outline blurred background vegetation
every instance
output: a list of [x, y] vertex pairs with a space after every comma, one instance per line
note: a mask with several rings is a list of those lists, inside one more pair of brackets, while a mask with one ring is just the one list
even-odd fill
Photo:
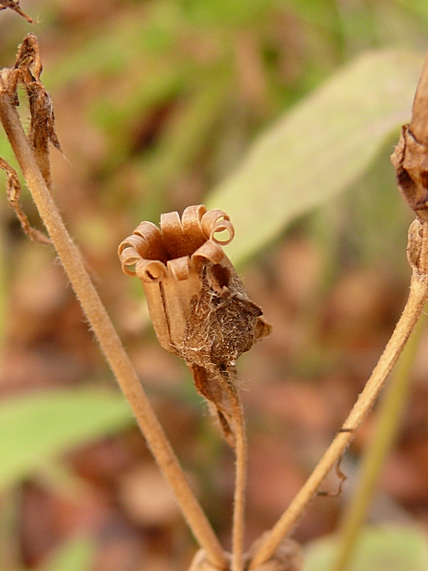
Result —
[[[233, 459], [194, 392], [186, 367], [161, 350], [151, 330], [138, 281], [121, 275], [116, 248], [141, 220], [158, 221], [160, 213], [203, 202], [228, 211], [238, 231], [230, 251], [252, 296], [274, 327], [273, 335], [240, 360], [250, 444], [248, 543], [271, 526], [303, 483], [342, 422], [369, 375], [404, 305], [410, 274], [405, 255], [407, 227], [413, 218], [396, 190], [390, 158], [401, 124], [410, 117], [411, 100], [428, 42], [428, 4], [421, 0], [34, 0], [21, 5], [39, 23], [31, 26], [11, 11], [0, 12], [0, 67], [12, 67], [18, 44], [30, 30], [39, 38], [44, 66], [42, 78], [53, 99], [59, 136], [65, 156], [52, 152], [54, 193], [67, 225], [82, 250], [94, 280], [198, 494], [223, 542], [228, 546], [233, 485]], [[0, 571], [41, 570], [158, 571], [187, 569], [195, 547], [97, 348], [53, 252], [25, 239], [5, 198], [1, 202], [0, 330], [2, 347], [0, 389]], [[426, 569], [425, 531], [428, 526], [427, 339], [422, 337], [396, 442], [381, 474], [370, 515], [371, 521], [419, 524], [418, 532], [400, 535], [408, 557], [421, 553], [412, 569]], [[373, 433], [376, 409], [356, 438], [343, 467], [348, 479], [339, 498], [316, 498], [293, 535], [303, 544], [334, 531], [351, 494], [359, 457]], [[34, 226], [40, 222], [27, 194], [22, 201]], [[0, 138], [0, 156], [13, 162], [6, 139]], [[408, 559], [395, 556], [396, 571], [411, 569]], [[391, 560], [375, 559], [374, 569], [391, 571]], [[363, 555], [352, 569], [370, 571]], [[324, 486], [334, 491], [338, 481], [333, 473]], [[400, 543], [392, 533], [386, 550]]]

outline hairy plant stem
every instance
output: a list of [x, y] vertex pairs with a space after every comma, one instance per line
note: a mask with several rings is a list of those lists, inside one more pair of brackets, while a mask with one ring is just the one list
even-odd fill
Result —
[[[427, 262], [428, 222], [420, 224], [422, 241], [420, 256], [420, 264], [417, 269], [414, 265], [409, 297], [403, 312], [385, 349], [358, 399], [339, 432], [309, 478], [276, 524], [264, 538], [253, 556], [249, 566], [250, 570], [267, 561], [272, 557], [283, 539], [295, 525], [305, 508], [316, 492], [329, 471], [339, 460], [353, 437], [355, 432], [368, 414], [407, 341], [428, 299], [428, 285]], [[409, 250], [411, 238], [409, 233]]]
[[373, 437], [364, 453], [355, 492], [352, 501], [345, 512], [339, 525], [339, 545], [331, 571], [345, 571], [352, 557], [356, 545], [360, 536], [360, 532], [365, 520], [381, 469], [394, 443], [398, 430], [402, 412], [407, 402], [407, 397], [410, 386], [410, 376], [421, 339], [427, 323], [427, 315], [422, 315], [401, 355], [383, 400], [380, 406]]
[[236, 440], [235, 451], [236, 457], [233, 520], [232, 543], [232, 558], [231, 571], [242, 571], [243, 565], [244, 536], [245, 528], [245, 494], [247, 474], [247, 446], [245, 424], [242, 404], [239, 390], [237, 389], [236, 370], [222, 372], [221, 379], [232, 405], [233, 415], [235, 422], [235, 436]]
[[209, 560], [219, 569], [227, 569], [227, 563], [223, 550], [214, 532], [191, 489], [167, 438], [144, 392], [135, 370], [122, 345], [107, 313], [85, 269], [80, 253], [68, 233], [37, 164], [21, 124], [10, 93], [0, 89], [0, 118], [40, 215], [77, 296], [106, 358], [125, 396], [129, 402], [137, 421], [164, 476], [173, 490], [183, 514], [198, 543], [205, 551]]

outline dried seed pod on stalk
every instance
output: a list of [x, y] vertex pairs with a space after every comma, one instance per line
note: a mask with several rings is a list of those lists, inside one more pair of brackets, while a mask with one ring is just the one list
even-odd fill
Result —
[[[160, 229], [150, 222], [142, 222], [130, 237], [124, 240], [119, 247], [119, 253], [124, 273], [141, 278], [154, 328], [161, 345], [170, 352], [184, 359], [192, 372], [197, 390], [215, 406], [225, 436], [230, 444], [234, 445], [234, 431], [230, 400], [222, 382], [217, 382], [220, 376], [230, 384], [235, 377], [233, 373], [237, 358], [244, 352], [248, 351], [256, 341], [271, 333], [271, 328], [262, 317], [262, 310], [250, 300], [246, 291], [233, 266], [221, 247], [232, 241], [234, 230], [228, 216], [220, 210], [207, 211], [203, 205], [186, 207], [181, 219], [176, 211], [161, 215]], [[226, 239], [221, 239], [222, 232], [227, 234]]]
[[411, 122], [402, 126], [399, 142], [394, 151], [391, 160], [396, 172], [397, 186], [410, 207], [418, 216], [420, 220], [428, 221], [428, 57], [424, 65], [418, 84], [413, 103]]

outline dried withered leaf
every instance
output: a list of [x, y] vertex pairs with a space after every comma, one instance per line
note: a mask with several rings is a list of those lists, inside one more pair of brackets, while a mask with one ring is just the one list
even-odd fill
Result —
[[190, 302], [191, 311], [186, 323], [180, 355], [185, 360], [192, 372], [196, 388], [200, 394], [214, 404], [224, 436], [231, 446], [235, 445], [233, 407], [229, 397], [230, 392], [227, 385], [234, 391], [237, 387], [229, 386], [235, 384], [237, 376], [235, 366], [237, 358], [252, 347], [256, 341], [270, 332], [269, 326], [261, 320], [262, 310], [250, 300], [232, 265], [225, 262], [221, 265], [205, 261], [199, 266], [199, 274], [201, 285], [199, 292], [193, 296]]
[[394, 151], [391, 160], [396, 172], [397, 186], [411, 209], [423, 220], [428, 220], [428, 56], [421, 73], [413, 104], [411, 123], [402, 126], [399, 142]]
[[26, 83], [32, 81], [39, 81], [41, 73], [43, 69], [41, 59], [39, 46], [37, 38], [34, 34], [30, 33], [24, 39], [18, 48], [14, 66], [15, 69], [20, 69], [25, 74], [29, 74], [28, 78], [24, 77], [23, 82]]
[[36, 36], [29, 33], [24, 39], [18, 50], [14, 66], [11, 70], [6, 68], [0, 71], [0, 88], [8, 93], [13, 99], [15, 104], [19, 105], [17, 90], [18, 83], [24, 85], [28, 96], [30, 115], [30, 126], [28, 136], [36, 161], [48, 187], [51, 188], [51, 182], [49, 152], [49, 143], [52, 143], [61, 152], [61, 147], [55, 131], [55, 118], [51, 98], [41, 82], [40, 77], [43, 67], [41, 61], [39, 45]]
[[[219, 210], [207, 211], [203, 205], [187, 207], [180, 219], [177, 213], [162, 214], [160, 229], [148, 222], [141, 223], [132, 236], [123, 241], [119, 248], [119, 254], [125, 274], [139, 276], [142, 282], [155, 331], [162, 346], [172, 353], [184, 359], [192, 372], [198, 392], [214, 405], [225, 437], [230, 444], [234, 445], [234, 425], [230, 393], [236, 390], [235, 360], [256, 342], [271, 333], [271, 327], [263, 320], [261, 309], [249, 299], [248, 295], [234, 268], [221, 247], [232, 239], [234, 230], [227, 215]], [[220, 240], [217, 234], [226, 231], [230, 234], [226, 240]]]
[[34, 20], [21, 10], [19, 0], [1, 0], [0, 3], [0, 11], [6, 9], [10, 9], [14, 11], [24, 18], [30, 23], [34, 23]]
[[[61, 150], [54, 126], [54, 116], [51, 98], [40, 81], [40, 75], [43, 69], [38, 42], [35, 34], [28, 34], [18, 49], [14, 67], [10, 69], [6, 68], [0, 70], [0, 89], [12, 97], [14, 104], [19, 105], [17, 90], [18, 84], [23, 84], [27, 92], [31, 118], [30, 129], [28, 135], [35, 158], [47, 185], [51, 186], [49, 151], [49, 141], [59, 150]], [[9, 202], [14, 209], [24, 231], [31, 239], [44, 244], [50, 244], [50, 240], [41, 232], [31, 227], [28, 220], [19, 203], [19, 198], [21, 191], [19, 179], [15, 171], [5, 161], [1, 160], [0, 166], [7, 174], [7, 191]]]
[[7, 190], [7, 196], [9, 203], [14, 210], [24, 232], [33, 241], [46, 245], [50, 245], [51, 243], [50, 239], [42, 232], [32, 227], [26, 215], [21, 208], [19, 200], [21, 193], [21, 187], [18, 175], [14, 169], [4, 160], [0, 157], [0, 168], [6, 172], [7, 176], [7, 182], [6, 186]]
[[29, 102], [31, 120], [28, 136], [39, 168], [48, 186], [51, 186], [49, 151], [49, 143], [52, 143], [57, 150], [61, 151], [61, 147], [55, 131], [55, 117], [51, 97], [40, 81], [40, 76], [43, 69], [38, 41], [34, 34], [27, 34], [18, 50], [14, 68], [19, 75], [20, 80], [26, 88]]

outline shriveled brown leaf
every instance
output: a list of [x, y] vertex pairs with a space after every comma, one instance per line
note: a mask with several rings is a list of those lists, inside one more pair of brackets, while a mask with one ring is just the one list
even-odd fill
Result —
[[14, 67], [10, 69], [6, 68], [0, 70], [0, 88], [12, 98], [15, 105], [19, 105], [17, 90], [18, 83], [24, 85], [28, 98], [31, 118], [29, 131], [28, 135], [35, 158], [42, 175], [48, 187], [51, 188], [51, 182], [49, 152], [49, 142], [61, 152], [61, 147], [55, 131], [55, 119], [51, 97], [40, 81], [40, 76], [43, 69], [38, 41], [34, 34], [28, 34], [24, 39], [18, 50]]
[[40, 76], [43, 69], [38, 41], [34, 34], [28, 34], [20, 46], [17, 55], [14, 68], [19, 76], [20, 81], [24, 84], [28, 96], [31, 120], [28, 134], [35, 157], [40, 170], [48, 186], [51, 186], [49, 151], [49, 143], [52, 143], [61, 152], [61, 147], [55, 131], [55, 117], [51, 97], [40, 81]]
[[8, 202], [14, 210], [24, 232], [33, 241], [46, 245], [50, 245], [51, 243], [50, 239], [42, 232], [32, 227], [29, 222], [28, 218], [22, 209], [19, 200], [21, 193], [21, 187], [18, 175], [14, 169], [4, 160], [0, 157], [0, 168], [6, 172], [7, 178], [7, 183], [6, 185]]

